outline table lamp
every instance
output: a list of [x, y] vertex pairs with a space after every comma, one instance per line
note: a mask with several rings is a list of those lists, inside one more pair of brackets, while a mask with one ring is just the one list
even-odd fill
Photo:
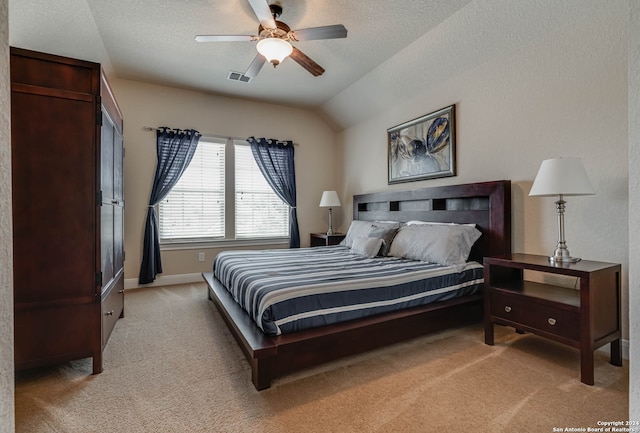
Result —
[[332, 207], [341, 207], [341, 204], [336, 191], [324, 191], [322, 195], [319, 207], [329, 207], [329, 227], [327, 233], [329, 236], [334, 234], [332, 224]]
[[574, 263], [580, 261], [580, 258], [571, 257], [566, 245], [564, 230], [565, 196], [594, 195], [595, 191], [579, 158], [556, 158], [544, 160], [541, 164], [531, 189], [529, 196], [559, 196], [556, 205], [558, 220], [558, 242], [553, 254], [548, 260], [553, 263]]

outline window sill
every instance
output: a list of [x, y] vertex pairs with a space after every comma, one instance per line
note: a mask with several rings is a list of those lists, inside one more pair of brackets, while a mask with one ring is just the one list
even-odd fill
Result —
[[192, 242], [165, 242], [160, 244], [161, 251], [178, 250], [211, 249], [218, 249], [228, 247], [251, 247], [262, 246], [285, 245], [289, 244], [289, 238], [270, 238], [268, 239], [241, 239], [223, 240]]

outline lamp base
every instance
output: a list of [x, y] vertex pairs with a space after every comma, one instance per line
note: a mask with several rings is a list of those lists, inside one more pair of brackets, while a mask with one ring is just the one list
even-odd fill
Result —
[[576, 263], [582, 260], [581, 259], [581, 258], [570, 257], [556, 256], [549, 256], [548, 258], [549, 262], [555, 264]]
[[566, 242], [564, 240], [560, 240], [552, 256], [548, 257], [550, 262], [555, 264], [578, 263], [582, 258], [571, 257], [569, 251], [566, 246]]
[[549, 257], [549, 262], [556, 264], [576, 263], [582, 259], [580, 258], [571, 257], [565, 241], [564, 228], [564, 221], [565, 205], [566, 203], [563, 199], [563, 195], [559, 195], [556, 204], [558, 219], [558, 241], [555, 249], [553, 255]]
[[328, 236], [332, 236], [334, 233], [332, 225], [332, 209], [330, 206], [329, 211], [329, 227], [327, 233]]

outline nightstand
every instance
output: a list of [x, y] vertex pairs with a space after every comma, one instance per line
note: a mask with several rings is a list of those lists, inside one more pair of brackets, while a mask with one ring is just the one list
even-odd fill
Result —
[[[484, 310], [485, 344], [494, 345], [494, 324], [512, 326], [519, 332], [530, 332], [579, 349], [581, 364], [581, 382], [590, 385], [594, 385], [594, 350], [610, 342], [610, 363], [617, 366], [622, 366], [620, 300], [620, 281], [621, 265], [584, 260], [576, 263], [554, 264], [549, 262], [546, 256], [523, 254], [513, 254], [508, 257], [485, 257], [484, 262]], [[575, 277], [579, 279], [579, 290], [551, 284], [528, 281], [522, 275], [526, 271]]]
[[344, 239], [346, 235], [342, 233], [335, 233], [332, 235], [328, 235], [325, 233], [310, 233], [310, 246], [312, 247], [323, 246], [336, 245], [340, 243]]

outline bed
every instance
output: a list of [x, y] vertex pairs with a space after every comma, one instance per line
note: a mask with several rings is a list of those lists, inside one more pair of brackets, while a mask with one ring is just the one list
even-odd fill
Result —
[[[363, 317], [300, 329], [288, 329], [281, 333], [279, 327], [266, 329], [269, 325], [255, 321], [234, 298], [238, 293], [232, 294], [213, 273], [207, 271], [203, 276], [208, 286], [208, 296], [215, 304], [251, 365], [253, 383], [258, 391], [269, 387], [273, 379], [307, 367], [451, 327], [464, 325], [482, 320], [482, 292], [475, 289], [456, 297], [446, 296], [442, 300], [420, 305], [412, 304], [400, 310], [385, 311]], [[511, 250], [511, 187], [509, 181], [487, 182], [357, 195], [353, 199], [353, 219], [360, 221], [395, 221], [404, 222], [416, 220], [464, 224], [473, 224], [482, 234], [471, 250], [469, 260], [481, 263], [484, 256], [509, 254]], [[325, 251], [330, 255], [341, 248], [326, 247], [315, 250], [319, 256]], [[293, 250], [284, 250], [281, 254], [294, 254]]]

